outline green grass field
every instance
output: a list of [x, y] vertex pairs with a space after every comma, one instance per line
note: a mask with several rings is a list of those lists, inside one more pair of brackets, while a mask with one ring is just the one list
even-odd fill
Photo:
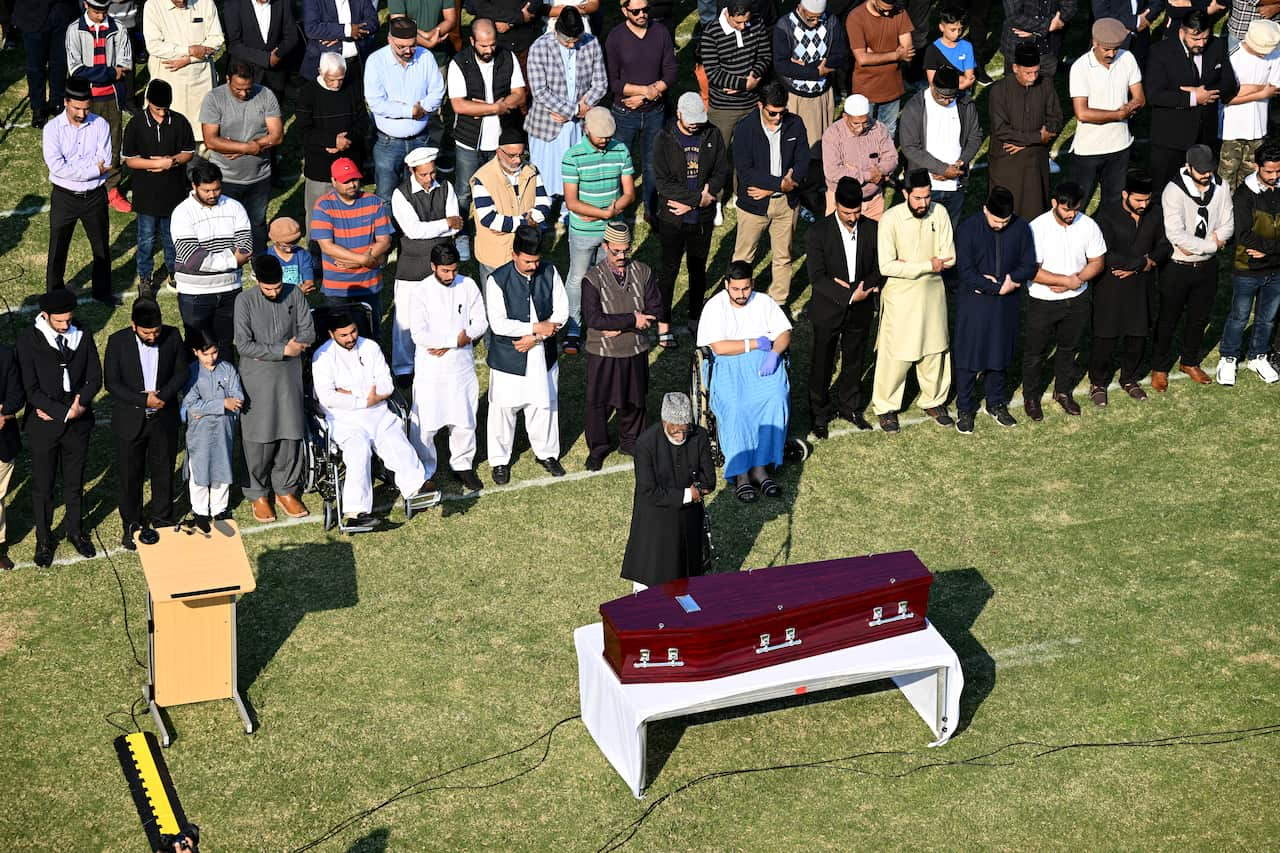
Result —
[[[786, 499], [744, 506], [721, 490], [710, 505], [721, 571], [912, 548], [936, 574], [929, 616], [962, 658], [966, 675], [959, 734], [939, 750], [909, 704], [886, 682], [652, 725], [648, 800], [636, 802], [576, 719], [578, 700], [572, 629], [598, 619], [597, 605], [630, 590], [617, 576], [630, 518], [632, 474], [614, 455], [600, 474], [583, 473], [581, 359], [563, 367], [561, 426], [570, 478], [546, 479], [524, 447], [510, 486], [444, 505], [407, 523], [396, 508], [386, 531], [353, 539], [324, 533], [315, 521], [257, 526], [244, 505], [236, 510], [259, 584], [240, 609], [240, 682], [262, 728], [246, 737], [230, 702], [178, 707], [168, 714], [177, 740], [165, 754], [183, 803], [209, 850], [294, 850], [322, 837], [321, 850], [701, 850], [1000, 849], [1005, 850], [1272, 849], [1280, 836], [1272, 789], [1280, 751], [1280, 639], [1275, 537], [1276, 392], [1245, 372], [1234, 390], [1178, 382], [1143, 406], [1119, 396], [1109, 409], [1002, 430], [985, 417], [970, 438], [907, 418], [902, 435], [838, 431], [805, 462], [782, 470]], [[133, 640], [145, 654], [145, 585], [134, 554], [33, 569], [29, 474], [23, 458], [9, 494], [9, 542], [20, 569], [0, 579], [0, 849], [144, 850], [145, 842], [111, 745], [145, 677], [131, 656], [114, 568], [120, 572]], [[16, 213], [0, 219], [0, 296], [16, 309], [42, 290], [48, 216]], [[49, 192], [33, 129], [0, 130], [0, 210], [38, 210]], [[86, 506], [87, 523], [112, 547], [119, 541], [110, 431], [97, 429]], [[651, 412], [664, 391], [687, 385], [690, 354], [686, 346], [653, 356]], [[25, 123], [19, 55], [0, 55], [0, 116]], [[133, 228], [128, 218], [112, 214], [118, 290], [131, 287]], [[809, 329], [800, 321], [796, 337], [793, 433], [802, 432]], [[128, 315], [89, 305], [78, 314], [102, 345]], [[80, 235], [67, 275], [87, 288], [88, 248]], [[722, 270], [732, 247], [731, 220], [717, 236], [712, 272]], [[303, 195], [299, 183], [277, 201], [297, 216]], [[1137, 745], [1133, 742], [1228, 730], [1244, 733]], [[9, 342], [30, 312], [0, 322], [0, 337]], [[408, 795], [325, 836], [330, 829], [400, 793]], [[658, 264], [657, 242], [642, 231], [641, 259]], [[808, 298], [802, 264], [797, 264], [797, 310]], [[176, 300], [163, 296], [165, 315], [176, 319]], [[1225, 293], [1210, 332], [1221, 329]]]

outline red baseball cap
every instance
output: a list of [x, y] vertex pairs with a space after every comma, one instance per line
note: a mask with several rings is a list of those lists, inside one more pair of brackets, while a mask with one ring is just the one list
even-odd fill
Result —
[[349, 158], [343, 157], [334, 161], [331, 167], [331, 176], [334, 181], [344, 183], [354, 179], [358, 179], [363, 177], [361, 172], [353, 160]]

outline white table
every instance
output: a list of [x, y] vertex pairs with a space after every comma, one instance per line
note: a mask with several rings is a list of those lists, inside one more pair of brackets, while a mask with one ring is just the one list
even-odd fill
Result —
[[582, 720], [604, 755], [639, 799], [645, 786], [646, 730], [648, 722], [891, 677], [937, 738], [928, 746], [940, 746], [949, 740], [959, 718], [959, 704], [964, 680], [958, 656], [932, 625], [926, 622], [924, 630], [722, 678], [690, 682], [622, 684], [603, 656], [603, 632], [601, 622], [576, 628], [574, 638], [578, 659]]

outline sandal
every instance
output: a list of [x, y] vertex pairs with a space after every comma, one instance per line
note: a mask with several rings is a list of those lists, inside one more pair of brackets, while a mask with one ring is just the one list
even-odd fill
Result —
[[781, 496], [783, 491], [780, 485], [770, 478], [766, 477], [759, 485], [760, 492], [771, 498], [776, 498]]
[[750, 503], [756, 501], [758, 496], [755, 487], [749, 483], [744, 483], [736, 487], [735, 493], [737, 498], [744, 503]]
[[665, 349], [671, 349], [678, 348], [679, 343], [674, 334], [670, 332], [667, 332], [658, 334], [658, 345]]

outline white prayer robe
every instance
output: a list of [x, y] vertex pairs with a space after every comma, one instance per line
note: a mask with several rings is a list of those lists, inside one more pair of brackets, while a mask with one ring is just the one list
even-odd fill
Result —
[[346, 469], [342, 492], [342, 512], [346, 515], [371, 512], [373, 496], [370, 462], [375, 451], [394, 476], [397, 487], [406, 498], [417, 492], [428, 478], [418, 456], [405, 434], [400, 420], [383, 401], [369, 408], [366, 401], [372, 388], [380, 394], [390, 394], [393, 388], [391, 373], [380, 349], [372, 340], [358, 338], [355, 346], [350, 351], [329, 340], [318, 348], [313, 357], [312, 374], [316, 397], [325, 415], [335, 442], [341, 450]]
[[[510, 374], [494, 369], [490, 373], [487, 453], [491, 466], [508, 464], [513, 443], [517, 415], [523, 408], [531, 446], [539, 459], [558, 458], [560, 453], [558, 422], [558, 363], [548, 370], [543, 348], [539, 345], [528, 351], [525, 376]], [[491, 275], [486, 282], [486, 301], [490, 329], [494, 335], [517, 338], [532, 334], [533, 321], [522, 322], [508, 317], [502, 293]], [[558, 271], [553, 268], [553, 307], [549, 322], [562, 325], [569, 319], [567, 293]], [[536, 317], [533, 302], [530, 297], [530, 318]]]
[[[446, 287], [433, 274], [423, 282], [412, 305], [412, 312], [406, 319], [414, 346], [414, 385], [409, 437], [429, 477], [435, 473], [437, 462], [434, 444], [435, 432], [444, 427], [450, 428], [450, 464], [454, 471], [470, 470], [475, 456], [479, 382], [476, 375], [473, 343], [458, 347], [458, 333], [463, 332], [474, 341], [484, 335], [488, 327], [484, 303], [478, 286], [473, 279], [460, 274]], [[431, 349], [446, 349], [442, 356], [431, 355]]]

